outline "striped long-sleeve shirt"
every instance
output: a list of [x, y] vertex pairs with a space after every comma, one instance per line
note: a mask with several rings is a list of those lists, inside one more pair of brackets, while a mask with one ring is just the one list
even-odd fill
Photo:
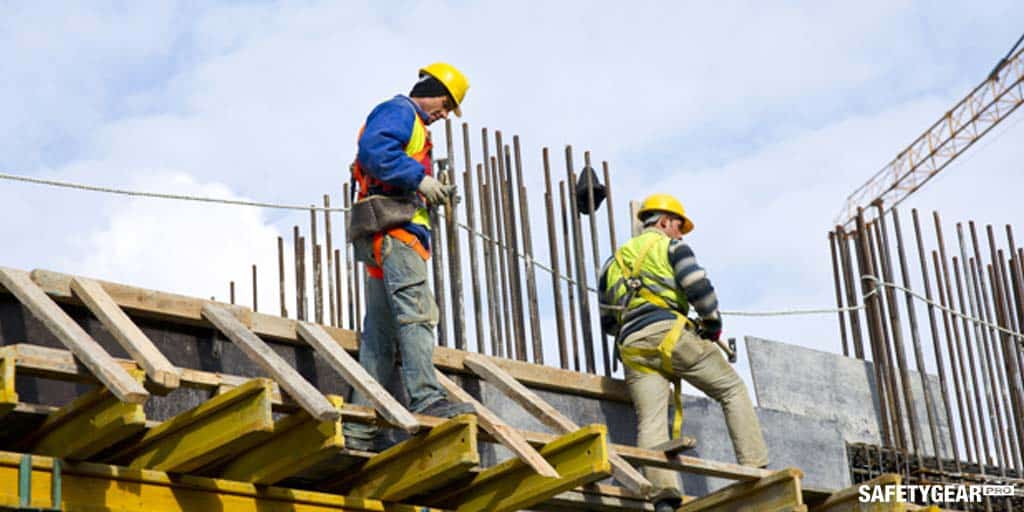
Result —
[[[705, 270], [697, 262], [693, 251], [689, 245], [680, 240], [674, 240], [669, 243], [666, 255], [669, 265], [673, 270], [673, 276], [676, 287], [683, 292], [688, 302], [700, 318], [702, 330], [711, 333], [721, 330], [722, 323], [718, 307], [717, 296]], [[618, 325], [619, 318], [617, 304], [607, 304], [607, 294], [603, 293], [607, 288], [607, 270], [614, 261], [614, 256], [606, 262], [601, 272], [599, 283], [602, 307], [601, 312], [601, 324], [605, 332], [617, 335], [618, 340], [624, 340], [631, 334], [652, 323], [665, 320], [671, 321], [676, 318], [674, 312], [648, 304], [622, 316], [623, 325]], [[658, 257], [653, 254], [647, 257]]]

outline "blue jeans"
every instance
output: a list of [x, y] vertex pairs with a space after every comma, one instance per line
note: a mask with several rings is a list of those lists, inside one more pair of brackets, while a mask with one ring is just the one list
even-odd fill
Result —
[[[446, 396], [436, 377], [432, 359], [434, 343], [434, 329], [438, 321], [438, 309], [429, 285], [426, 262], [416, 251], [402, 242], [385, 235], [381, 247], [383, 279], [370, 278], [366, 280], [367, 308], [360, 340], [359, 361], [369, 374], [385, 387], [390, 382], [395, 368], [396, 348], [400, 355], [402, 363], [401, 378], [410, 401], [408, 407], [413, 412], [419, 412]], [[364, 263], [375, 266], [372, 237], [368, 237], [354, 241], [355, 258]], [[345, 422], [345, 435], [371, 440], [376, 434], [377, 426]], [[371, 403], [360, 393], [353, 390], [353, 404], [372, 407]]]

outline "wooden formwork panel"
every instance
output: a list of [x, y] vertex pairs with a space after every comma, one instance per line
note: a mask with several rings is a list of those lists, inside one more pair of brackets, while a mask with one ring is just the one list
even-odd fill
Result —
[[[335, 495], [318, 492], [259, 486], [253, 484], [191, 476], [170, 476], [163, 472], [89, 463], [63, 464], [59, 474], [60, 510], [67, 512], [136, 512], [140, 511], [155, 512], [229, 511], [234, 512], [423, 512], [425, 508], [383, 503], [376, 500]], [[0, 507], [21, 507], [26, 485], [30, 496], [29, 506], [38, 509], [53, 509], [54, 459], [37, 456], [30, 459], [28, 476], [21, 470], [25, 455], [0, 451]]]

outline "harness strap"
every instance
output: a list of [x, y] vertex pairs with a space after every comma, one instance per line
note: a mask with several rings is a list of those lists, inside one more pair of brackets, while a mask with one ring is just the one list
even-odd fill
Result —
[[377, 266], [366, 265], [368, 275], [372, 278], [379, 279], [383, 279], [382, 245], [385, 234], [403, 243], [411, 248], [421, 256], [425, 262], [430, 256], [429, 252], [416, 236], [407, 230], [400, 228], [394, 228], [385, 232], [375, 233], [373, 241], [373, 256]]
[[[687, 327], [693, 328], [692, 322], [685, 316], [677, 313], [677, 318], [668, 332], [656, 348], [617, 346], [624, 364], [635, 371], [646, 374], [652, 374], [657, 373], [671, 381], [674, 389], [673, 397], [674, 403], [674, 415], [672, 429], [672, 439], [680, 438], [683, 419], [680, 378], [674, 375], [672, 363], [672, 352], [682, 333], [683, 329]], [[652, 368], [641, 363], [639, 359], [658, 355], [661, 363], [660, 368]]]

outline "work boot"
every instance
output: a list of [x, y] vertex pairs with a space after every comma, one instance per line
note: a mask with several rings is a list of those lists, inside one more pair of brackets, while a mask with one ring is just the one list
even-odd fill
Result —
[[475, 408], [472, 404], [466, 403], [453, 403], [443, 398], [432, 403], [418, 413], [423, 415], [444, 418], [450, 418], [464, 414], [476, 414]]
[[655, 512], [673, 512], [677, 510], [681, 504], [681, 499], [677, 498], [673, 498], [671, 499], [665, 499], [658, 501], [654, 504], [654, 508]]

